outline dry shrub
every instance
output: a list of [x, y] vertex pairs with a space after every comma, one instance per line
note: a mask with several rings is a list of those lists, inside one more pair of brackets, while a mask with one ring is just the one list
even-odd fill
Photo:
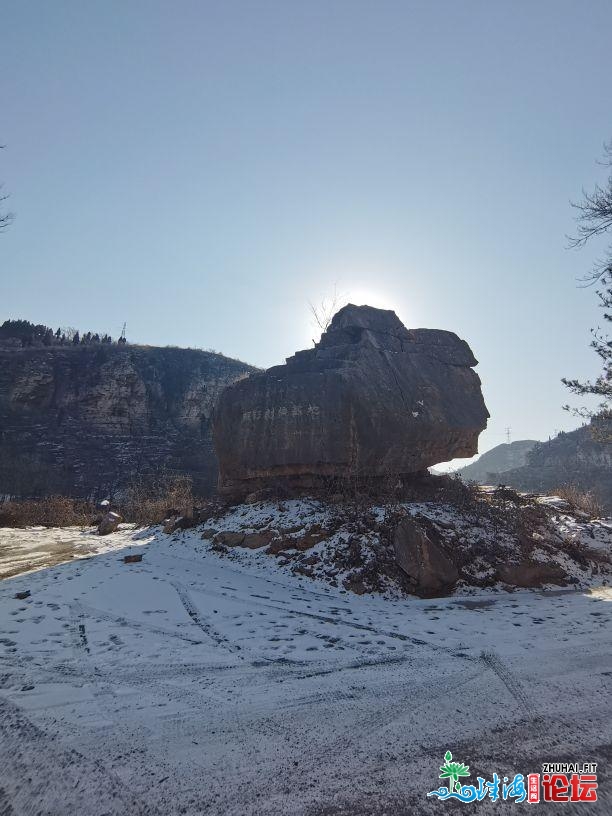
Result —
[[556, 489], [553, 493], [569, 503], [572, 509], [577, 510], [586, 514], [591, 518], [600, 518], [605, 515], [605, 511], [604, 507], [595, 494], [591, 491], [585, 491], [576, 485], [570, 484]]
[[463, 480], [456, 474], [431, 476], [434, 481], [436, 490], [435, 495], [435, 500], [445, 504], [449, 504], [464, 512], [480, 513], [484, 509], [486, 502], [485, 496], [476, 482]]
[[120, 511], [126, 521], [141, 525], [158, 524], [173, 514], [192, 517], [194, 510], [194, 498], [192, 490], [192, 479], [186, 476], [161, 473], [153, 477], [133, 481], [126, 489], [122, 500], [119, 504]]
[[513, 536], [519, 542], [530, 541], [533, 532], [546, 530], [550, 525], [549, 513], [546, 508], [509, 487], [501, 485], [492, 491], [484, 491], [476, 482], [463, 482], [459, 476], [454, 475], [437, 477], [439, 486], [435, 500], [455, 507], [467, 521], [476, 527], [487, 528], [492, 535], [501, 534]]
[[91, 525], [96, 514], [95, 505], [83, 500], [59, 496], [51, 496], [46, 498], [34, 500], [17, 500], [4, 502], [0, 506], [0, 527], [12, 527], [21, 528], [31, 526], [60, 527], [71, 526], [87, 526]]

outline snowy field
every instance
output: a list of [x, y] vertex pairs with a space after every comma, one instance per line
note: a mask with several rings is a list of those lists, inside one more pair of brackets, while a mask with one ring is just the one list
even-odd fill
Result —
[[[77, 530], [0, 530], [0, 550], [6, 575], [24, 558], [35, 567], [53, 561], [55, 551], [77, 555], [71, 561], [0, 581], [0, 815], [5, 816], [139, 816], [281, 814], [285, 816], [404, 815], [451, 812], [480, 813], [509, 808], [527, 811], [528, 805], [488, 802], [453, 806], [425, 796], [439, 786], [438, 770], [446, 750], [471, 767], [472, 777], [538, 772], [543, 761], [589, 760], [599, 763], [599, 800], [597, 804], [542, 805], [545, 813], [612, 813], [612, 591], [608, 589], [477, 593], [433, 600], [356, 595], [317, 580], [293, 575], [259, 550], [221, 558], [197, 530], [166, 536], [159, 532], [123, 529], [103, 539]], [[124, 564], [123, 555], [142, 552], [142, 563]], [[31, 596], [19, 601], [14, 594], [28, 590]]]

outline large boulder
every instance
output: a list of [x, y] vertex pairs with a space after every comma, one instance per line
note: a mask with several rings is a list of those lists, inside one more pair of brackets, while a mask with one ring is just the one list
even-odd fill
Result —
[[472, 369], [477, 363], [467, 343], [448, 331], [421, 329], [407, 330], [394, 312], [350, 304], [339, 311], [315, 348], [298, 352], [284, 364], [253, 375], [226, 388], [219, 399], [213, 420], [214, 442], [220, 466], [220, 492], [241, 495], [281, 482], [309, 488], [323, 477], [392, 477], [415, 473], [437, 463], [476, 454], [478, 435], [486, 426], [488, 413], [482, 396], [479, 377]]

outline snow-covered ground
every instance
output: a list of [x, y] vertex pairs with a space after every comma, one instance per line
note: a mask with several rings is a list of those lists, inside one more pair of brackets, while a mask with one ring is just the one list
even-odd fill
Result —
[[106, 552], [117, 547], [117, 542], [111, 538], [97, 536], [92, 529], [31, 527], [23, 529], [0, 528], [0, 579], [65, 562], [71, 560]]
[[[154, 529], [137, 532], [124, 528], [102, 539], [78, 530], [0, 531], [0, 548], [14, 560], [31, 551], [53, 553], [54, 543], [85, 557], [0, 581], [0, 813], [4, 816], [123, 816], [280, 814], [290, 816], [400, 815], [453, 811], [453, 805], [426, 798], [439, 784], [438, 773], [446, 750], [470, 766], [472, 777], [538, 772], [543, 761], [589, 760], [599, 763], [599, 803], [545, 807], [549, 813], [611, 813], [612, 707], [612, 591], [606, 587], [584, 590], [489, 592], [432, 600], [354, 594], [319, 580], [293, 574], [261, 550], [217, 554], [198, 529], [167, 536]], [[511, 804], [485, 802], [460, 806], [463, 813], [480, 813]], [[123, 555], [142, 552], [141, 563], [124, 564]], [[19, 601], [14, 595], [27, 589], [31, 596]]]

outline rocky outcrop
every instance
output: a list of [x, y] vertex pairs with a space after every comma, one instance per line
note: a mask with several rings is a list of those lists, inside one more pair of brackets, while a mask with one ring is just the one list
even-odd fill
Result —
[[400, 477], [457, 457], [468, 457], [477, 452], [478, 435], [486, 426], [488, 415], [482, 396], [479, 377], [472, 369], [477, 363], [467, 343], [448, 331], [405, 328], [394, 312], [349, 304], [338, 312], [314, 349], [297, 352], [283, 364], [236, 383], [223, 392], [214, 415], [214, 440], [220, 467], [220, 491], [240, 496], [279, 481], [305, 488], [325, 477]]
[[31, 496], [58, 494], [97, 498], [114, 493], [137, 476], [145, 477], [163, 470], [192, 476], [196, 493], [210, 493], [217, 485], [217, 466], [211, 438], [211, 417], [215, 400], [226, 385], [255, 370], [248, 365], [221, 355], [197, 350], [100, 344], [89, 346], [0, 349], [0, 495]]

